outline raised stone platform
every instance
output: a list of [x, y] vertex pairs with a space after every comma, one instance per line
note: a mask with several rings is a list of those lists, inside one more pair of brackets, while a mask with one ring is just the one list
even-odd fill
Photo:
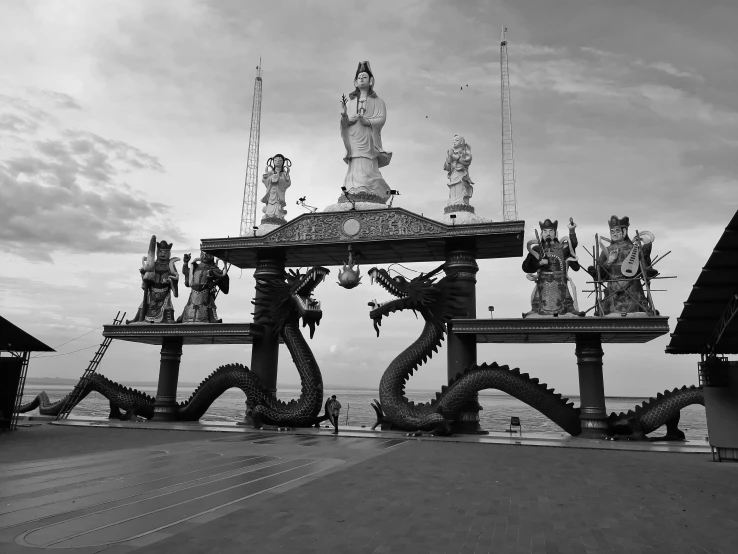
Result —
[[255, 338], [261, 338], [264, 334], [263, 326], [252, 323], [194, 323], [190, 324], [141, 324], [119, 325], [104, 325], [103, 336], [115, 339], [161, 346], [165, 339], [182, 339], [182, 345], [239, 344], [252, 344]]
[[578, 334], [599, 335], [601, 343], [646, 343], [669, 332], [668, 317], [660, 316], [652, 317], [630, 317], [612, 318], [590, 317], [564, 318], [553, 317], [547, 318], [473, 319], [455, 319], [452, 323], [454, 335], [476, 335], [477, 343], [576, 343]]
[[362, 265], [401, 262], [445, 261], [447, 250], [459, 241], [476, 251], [476, 259], [519, 257], [523, 255], [524, 221], [493, 222], [464, 225], [448, 225], [401, 208], [387, 208], [379, 210], [364, 211], [354, 210], [336, 212], [303, 214], [284, 225], [262, 236], [203, 239], [200, 248], [240, 268], [256, 268], [260, 256], [273, 256], [275, 251], [284, 256], [285, 266], [292, 267], [319, 265], [328, 266], [342, 265], [346, 260], [348, 245], [353, 245], [354, 255], [359, 254], [359, 260]]

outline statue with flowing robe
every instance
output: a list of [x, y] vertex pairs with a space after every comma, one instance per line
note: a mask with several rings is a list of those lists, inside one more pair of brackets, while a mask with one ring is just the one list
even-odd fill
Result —
[[[593, 278], [604, 280], [602, 310], [598, 306], [595, 311], [595, 315], [609, 317], [619, 317], [623, 315], [641, 316], [658, 314], [646, 296], [641, 281], [644, 272], [649, 279], [658, 275], [658, 271], [652, 268], [650, 255], [655, 237], [650, 231], [641, 231], [635, 243], [628, 237], [629, 217], [619, 218], [614, 214], [608, 221], [610, 232], [610, 240], [600, 237], [601, 250], [597, 266], [589, 266], [587, 271]], [[645, 268], [641, 266], [641, 254], [645, 263]], [[626, 269], [627, 264], [632, 266], [630, 270]]]
[[527, 278], [536, 283], [531, 297], [531, 310], [523, 314], [523, 318], [534, 317], [567, 317], [584, 316], [584, 312], [579, 310], [575, 286], [568, 274], [569, 270], [578, 271], [580, 267], [575, 251], [578, 244], [575, 230], [576, 225], [570, 217], [568, 238], [564, 237], [559, 242], [558, 229], [558, 221], [545, 220], [539, 223], [541, 235], [527, 244], [528, 254], [522, 264], [522, 269], [528, 274]]
[[218, 266], [213, 255], [203, 251], [198, 259], [194, 260], [190, 269], [189, 263], [191, 258], [190, 254], [184, 254], [184, 263], [182, 271], [185, 277], [185, 286], [191, 288], [189, 299], [181, 315], [177, 320], [178, 323], [219, 323], [223, 321], [218, 318], [215, 300], [219, 290], [225, 294], [229, 293], [229, 275], [225, 269], [221, 270]]
[[352, 200], [385, 204], [390, 197], [390, 188], [378, 169], [389, 165], [393, 153], [385, 151], [382, 144], [381, 131], [386, 121], [386, 105], [373, 89], [374, 78], [368, 61], [359, 63], [354, 82], [355, 89], [349, 96], [349, 100], [343, 98], [340, 129], [346, 152], [344, 160], [348, 167], [344, 182], [344, 187]]
[[268, 223], [280, 225], [285, 223], [285, 216], [288, 211], [284, 209], [286, 205], [286, 189], [291, 186], [290, 172], [291, 162], [281, 154], [277, 154], [267, 161], [267, 165], [266, 172], [263, 176], [262, 181], [268, 191], [260, 201], [266, 205], [262, 208], [263, 216], [261, 221], [262, 225]]
[[446, 206], [470, 206], [469, 200], [473, 194], [473, 182], [470, 177], [468, 168], [472, 160], [471, 149], [469, 144], [465, 140], [463, 136], [458, 135], [454, 135], [453, 140], [453, 146], [447, 152], [444, 168], [448, 175], [449, 198]]
[[171, 251], [173, 244], [165, 241], [156, 242], [156, 236], [151, 236], [148, 255], [143, 257], [140, 271], [142, 280], [143, 300], [137, 311], [136, 316], [131, 320], [127, 320], [126, 324], [137, 323], [174, 323], [174, 312], [171, 295], [178, 296], [178, 285], [179, 275], [175, 265], [179, 258], [171, 257]]

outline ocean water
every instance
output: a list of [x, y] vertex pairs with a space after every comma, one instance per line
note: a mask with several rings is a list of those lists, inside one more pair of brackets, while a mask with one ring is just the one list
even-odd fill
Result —
[[[508, 429], [511, 415], [520, 418], [523, 432], [561, 435], [565, 432], [536, 410], [513, 397], [499, 393], [481, 392], [478, 400], [483, 409], [480, 413], [480, 424], [485, 430], [499, 432]], [[372, 399], [379, 399], [378, 392], [363, 390], [325, 390], [326, 394], [336, 394], [342, 405], [340, 420], [341, 425], [372, 427], [376, 419], [371, 405]], [[231, 389], [218, 398], [200, 421], [242, 421], [245, 409], [245, 395], [239, 389]], [[694, 404], [682, 410], [679, 427], [685, 432], [687, 440], [704, 443], [707, 435], [707, 426], [704, 407]], [[98, 393], [91, 393], [73, 410], [73, 415], [107, 416], [109, 412], [109, 401]], [[626, 411], [643, 402], [646, 398], [606, 397], [607, 413]], [[52, 389], [26, 384], [23, 403], [30, 402], [42, 389], [46, 391], [52, 401], [58, 400], [71, 391], [71, 387], [63, 389]], [[428, 402], [436, 393], [428, 391], [409, 391], [406, 397], [417, 402]], [[279, 398], [286, 401], [299, 397], [300, 391], [296, 388], [285, 388], [278, 392]], [[180, 387], [178, 391], [178, 401], [182, 402], [188, 399], [194, 388]], [[143, 392], [155, 397], [156, 387], [140, 387]], [[568, 398], [578, 407], [580, 399], [575, 395]], [[665, 434], [665, 428], [650, 435], [657, 436]]]

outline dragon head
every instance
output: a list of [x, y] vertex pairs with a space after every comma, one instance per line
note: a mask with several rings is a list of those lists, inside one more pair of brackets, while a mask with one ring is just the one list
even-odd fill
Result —
[[268, 323], [274, 326], [275, 332], [280, 332], [290, 320], [303, 320], [303, 326], [309, 326], [312, 339], [317, 324], [318, 326], [322, 317], [321, 303], [313, 298], [313, 292], [329, 273], [327, 268], [317, 266], [309, 269], [305, 274], [301, 274], [299, 270], [289, 270], [284, 279], [271, 279], [267, 280], [257, 279], [256, 288], [262, 295], [252, 303], [257, 307], [254, 314], [256, 323]]
[[375, 281], [396, 298], [379, 304], [376, 300], [369, 303], [371, 307], [370, 316], [374, 323], [374, 327], [378, 336], [382, 318], [392, 312], [410, 309], [421, 314], [427, 320], [444, 329], [447, 322], [456, 317], [464, 317], [464, 307], [460, 300], [466, 295], [454, 274], [448, 275], [438, 280], [433, 276], [443, 269], [443, 265], [428, 273], [420, 275], [410, 280], [400, 275], [393, 277], [385, 270], [374, 267], [368, 271], [372, 285]]

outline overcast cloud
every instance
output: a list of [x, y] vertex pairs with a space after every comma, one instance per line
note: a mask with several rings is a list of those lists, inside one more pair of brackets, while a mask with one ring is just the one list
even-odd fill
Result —
[[[324, 207], [337, 199], [345, 170], [338, 121], [340, 95], [349, 93], [358, 61], [369, 60], [376, 75], [376, 89], [389, 108], [382, 141], [394, 157], [382, 175], [402, 194], [394, 204], [433, 217], [442, 214], [447, 192], [443, 160], [454, 133], [464, 134], [475, 155], [470, 171], [476, 185], [472, 202], [480, 215], [501, 220], [499, 34], [504, 24], [508, 29], [519, 217], [526, 221], [526, 241], [542, 219], [576, 219], [581, 244], [589, 248], [612, 214], [630, 217], [634, 228], [655, 233], [654, 253], [673, 252], [659, 265], [663, 275], [677, 275], [655, 299], [673, 327], [693, 283], [738, 204], [738, 70], [736, 66], [738, 14], [733, 0], [628, 2], [582, 0], [342, 2], [290, 1], [48, 1], [3, 2], [0, 12], [0, 192], [0, 313], [53, 346], [111, 320], [118, 310], [134, 312], [140, 300], [139, 264], [151, 234], [174, 243], [174, 255], [197, 251], [199, 239], [235, 235], [239, 230], [255, 69], [261, 55], [264, 69], [260, 168], [277, 151], [291, 158], [293, 185], [288, 192], [288, 220], [302, 212], [294, 200], [306, 194], [309, 204]], [[376, 339], [365, 303], [386, 293], [365, 283], [350, 292], [337, 287], [333, 273], [316, 291], [325, 315], [311, 343], [327, 385], [376, 386], [387, 364], [420, 333], [422, 325], [410, 314], [393, 314]], [[667, 336], [645, 345], [605, 347], [605, 380], [608, 394], [643, 395], [696, 381], [695, 358], [666, 356]], [[481, 345], [478, 360], [518, 366], [567, 395], [578, 391], [574, 352], [569, 345], [530, 347]], [[477, 313], [482, 318], [493, 304], [496, 317], [517, 317], [529, 309], [530, 285], [520, 267], [522, 258], [480, 261]], [[100, 370], [114, 380], [156, 380], [159, 353], [152, 346], [115, 343]], [[220, 363], [249, 362], [251, 350], [234, 347], [191, 347], [183, 357], [181, 380], [199, 381]], [[251, 321], [252, 272], [234, 270], [230, 295], [217, 298], [224, 321]], [[85, 352], [33, 362], [30, 376], [79, 376], [90, 358]], [[435, 389], [445, 380], [445, 351], [411, 379], [409, 388]], [[280, 382], [298, 381], [286, 348], [280, 356]], [[61, 348], [62, 352], [98, 343], [99, 332]], [[579, 290], [590, 288], [582, 271], [573, 277]], [[186, 289], [174, 304], [179, 314], [186, 300]]]

